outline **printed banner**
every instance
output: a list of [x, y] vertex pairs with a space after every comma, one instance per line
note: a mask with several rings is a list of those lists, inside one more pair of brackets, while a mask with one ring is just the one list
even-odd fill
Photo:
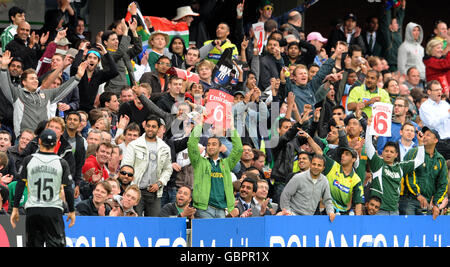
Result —
[[337, 216], [334, 221], [330, 222], [328, 216], [267, 216], [256, 218], [242, 218], [207, 220], [203, 219], [193, 220], [192, 225], [192, 247], [199, 247], [444, 247], [450, 245], [450, 234], [448, 227], [450, 220], [450, 216], [440, 216], [435, 220], [430, 216]]
[[208, 94], [206, 106], [207, 118], [205, 122], [211, 124], [215, 126], [221, 125], [224, 129], [228, 129], [230, 124], [226, 119], [227, 114], [231, 115], [232, 110], [231, 109], [234, 99], [234, 97], [226, 92], [214, 89], [209, 89]]
[[[187, 247], [186, 236], [186, 218], [165, 218], [143, 217], [106, 217], [84, 216], [77, 216], [75, 224], [72, 228], [69, 228], [66, 222], [66, 241], [68, 247]], [[66, 221], [66, 216], [63, 220]]]

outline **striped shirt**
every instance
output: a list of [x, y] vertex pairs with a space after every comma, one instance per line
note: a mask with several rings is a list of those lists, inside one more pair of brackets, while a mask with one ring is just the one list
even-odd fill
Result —
[[5, 51], [6, 46], [9, 42], [13, 40], [17, 32], [17, 25], [12, 24], [6, 28], [0, 36], [2, 45], [2, 51]]

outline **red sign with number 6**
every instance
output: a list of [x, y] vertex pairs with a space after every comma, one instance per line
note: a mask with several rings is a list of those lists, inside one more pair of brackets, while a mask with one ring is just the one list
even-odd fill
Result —
[[375, 102], [372, 108], [372, 110], [373, 122], [369, 130], [369, 132], [370, 130], [372, 135], [385, 136], [389, 137], [391, 135], [392, 113], [392, 104], [385, 103], [379, 102]]

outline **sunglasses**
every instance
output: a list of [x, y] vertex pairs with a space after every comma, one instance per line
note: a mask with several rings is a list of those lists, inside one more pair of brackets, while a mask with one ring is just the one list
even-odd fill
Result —
[[120, 171], [120, 174], [126, 176], [131, 177], [135, 176], [133, 175], [135, 174], [124, 171]]
[[266, 6], [263, 8], [265, 11], [269, 11], [273, 10], [273, 7], [272, 6]]
[[162, 62], [158, 62], [160, 63], [156, 63], [162, 66], [172, 67], [171, 66], [171, 64]]

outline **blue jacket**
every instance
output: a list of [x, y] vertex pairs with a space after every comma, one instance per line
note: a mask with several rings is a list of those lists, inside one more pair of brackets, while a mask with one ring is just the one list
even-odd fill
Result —
[[300, 115], [303, 111], [304, 104], [309, 104], [313, 107], [316, 103], [315, 93], [322, 84], [322, 82], [327, 75], [331, 73], [333, 69], [335, 64], [335, 59], [329, 58], [320, 68], [316, 75], [304, 86], [298, 86], [294, 83], [288, 78], [286, 78], [286, 86], [287, 92], [293, 91], [295, 97], [295, 101], [297, 105]]
[[[390, 141], [394, 142], [398, 142], [401, 139], [400, 132], [402, 125], [401, 123], [392, 121], [391, 135], [390, 137], [386, 137], [382, 136], [378, 137], [377, 146], [377, 151], [380, 156], [382, 152], [386, 143]], [[416, 144], [418, 144], [417, 135], [417, 133], [412, 141]], [[414, 126], [417, 129], [421, 128], [415, 123], [416, 122], [410, 121]]]

